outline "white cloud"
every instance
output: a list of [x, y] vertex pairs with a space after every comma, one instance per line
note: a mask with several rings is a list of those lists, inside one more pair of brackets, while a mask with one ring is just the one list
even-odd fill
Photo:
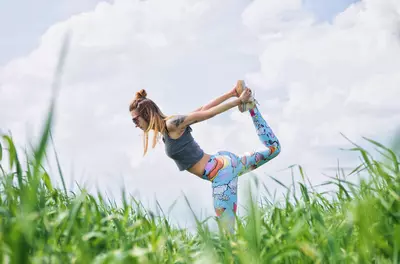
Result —
[[[187, 112], [228, 90], [236, 79], [245, 77], [255, 90], [263, 114], [281, 141], [283, 149], [279, 157], [255, 172], [271, 188], [277, 187], [265, 174], [277, 176], [284, 182], [291, 183], [290, 173], [278, 171], [292, 164], [303, 164], [315, 184], [325, 180], [320, 173], [326, 166], [335, 166], [337, 157], [346, 165], [355, 165], [355, 155], [339, 152], [338, 147], [349, 146], [339, 133], [344, 133], [354, 140], [367, 136], [386, 141], [400, 120], [398, 79], [400, 66], [399, 59], [398, 18], [392, 14], [400, 11], [400, 4], [394, 1], [368, 0], [354, 5], [336, 17], [332, 24], [316, 23], [311, 13], [303, 8], [300, 0], [271, 1], [257, 0], [247, 3], [205, 0], [143, 1], [120, 1], [99, 4], [95, 10], [71, 18], [50, 28], [43, 36], [39, 47], [28, 56], [11, 62], [0, 70], [0, 124], [12, 130], [20, 142], [24, 140], [27, 123], [35, 128], [28, 131], [33, 134], [47, 107], [53, 72], [62, 38], [68, 28], [73, 33], [57, 113], [56, 144], [65, 169], [69, 172], [74, 168], [74, 179], [88, 182], [87, 186], [107, 190], [118, 198], [122, 185], [132, 194], [139, 191], [144, 200], [151, 200], [155, 194], [164, 207], [169, 207], [182, 191], [187, 194], [196, 211], [206, 208], [208, 214], [213, 215], [212, 201], [210, 184], [186, 172], [179, 172], [174, 163], [165, 156], [162, 144], [142, 159], [142, 140], [139, 131], [135, 130], [129, 118], [128, 105], [137, 90], [145, 88], [166, 114]], [[249, 116], [235, 110], [193, 127], [195, 137], [208, 154], [224, 149], [240, 154], [261, 147]], [[172, 214], [180, 223], [191, 222], [189, 211], [181, 198]], [[243, 176], [239, 183], [239, 200], [243, 201], [244, 185], [250, 177]]]

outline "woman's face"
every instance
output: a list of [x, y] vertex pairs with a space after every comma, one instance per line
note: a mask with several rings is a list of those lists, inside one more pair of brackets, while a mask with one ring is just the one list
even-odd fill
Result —
[[142, 116], [140, 116], [136, 110], [136, 109], [131, 111], [132, 120], [135, 125], [144, 131], [146, 131], [148, 127], [148, 122], [144, 120]]

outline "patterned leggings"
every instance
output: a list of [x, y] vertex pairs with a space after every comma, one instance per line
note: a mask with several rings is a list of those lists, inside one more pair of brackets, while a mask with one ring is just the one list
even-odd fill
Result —
[[203, 178], [204, 179], [212, 182], [212, 185], [215, 211], [217, 216], [221, 221], [224, 227], [227, 227], [230, 232], [233, 233], [235, 222], [235, 216], [237, 209], [237, 187], [238, 177], [259, 167], [277, 156], [280, 152], [281, 148], [278, 140], [264, 119], [256, 106], [254, 109], [249, 110], [251, 116], [259, 138], [266, 148], [261, 151], [247, 153], [242, 156], [238, 156], [228, 151], [220, 151], [216, 154], [212, 155], [205, 168]]

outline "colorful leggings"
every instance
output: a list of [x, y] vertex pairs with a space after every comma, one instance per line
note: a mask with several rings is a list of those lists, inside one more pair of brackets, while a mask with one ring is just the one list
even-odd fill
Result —
[[238, 177], [259, 167], [277, 156], [280, 152], [280, 143], [264, 119], [256, 106], [254, 109], [249, 110], [251, 116], [259, 138], [266, 148], [261, 151], [247, 153], [242, 156], [238, 156], [228, 151], [220, 151], [216, 154], [212, 155], [204, 170], [203, 179], [211, 181], [212, 185], [215, 211], [217, 216], [225, 227], [232, 233], [234, 229], [235, 220], [235, 216], [237, 208], [237, 187]]

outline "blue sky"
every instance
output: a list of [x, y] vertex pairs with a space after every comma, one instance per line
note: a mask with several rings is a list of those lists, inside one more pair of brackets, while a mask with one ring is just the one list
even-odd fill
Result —
[[72, 15], [93, 9], [100, 0], [37, 0], [33, 1], [23, 0], [2, 0], [0, 3], [0, 35], [1, 39], [0, 46], [0, 65], [15, 57], [24, 55], [28, 53], [37, 46], [41, 35], [53, 24], [62, 20], [68, 19]]
[[303, 1], [305, 8], [313, 12], [320, 21], [331, 21], [335, 16], [337, 14], [341, 12], [347, 8], [347, 7], [353, 3], [360, 1], [358, 0], [303, 0]]
[[[0, 35], [2, 40], [0, 43], [0, 65], [4, 64], [12, 58], [25, 55], [38, 45], [40, 37], [52, 24], [68, 18], [73, 15], [93, 9], [100, 0], [38, 0], [34, 1], [20, 0], [6, 0], [0, 2]], [[303, 0], [305, 8], [313, 12], [320, 21], [330, 21], [336, 14], [341, 12], [349, 5], [358, 0]]]

